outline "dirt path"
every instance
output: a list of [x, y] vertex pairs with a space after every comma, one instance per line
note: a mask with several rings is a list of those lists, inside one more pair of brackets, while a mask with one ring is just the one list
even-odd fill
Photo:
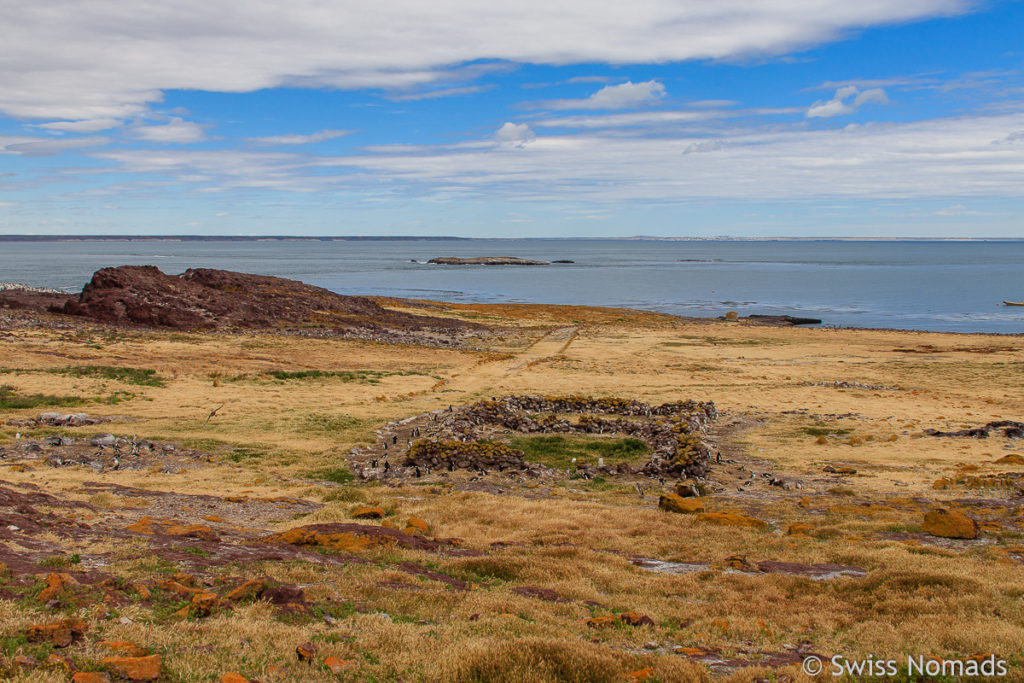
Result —
[[493, 391], [499, 394], [501, 382], [512, 374], [523, 370], [541, 360], [563, 353], [575, 338], [578, 328], [570, 326], [554, 329], [522, 352], [511, 359], [482, 364], [466, 374], [453, 376], [443, 388], [468, 393]]

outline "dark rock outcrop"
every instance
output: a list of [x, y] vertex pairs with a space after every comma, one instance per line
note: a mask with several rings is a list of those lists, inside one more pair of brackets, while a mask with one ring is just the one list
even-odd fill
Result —
[[190, 269], [177, 276], [165, 274], [154, 266], [123, 266], [98, 270], [78, 297], [69, 301], [55, 311], [104, 322], [186, 330], [238, 329], [353, 328], [380, 328], [449, 331], [480, 328], [470, 323], [390, 311], [369, 298], [340, 295], [321, 288], [288, 279], [211, 269]]
[[474, 257], [470, 258], [450, 257], [439, 257], [428, 260], [428, 263], [442, 265], [549, 265], [548, 262], [542, 261], [525, 259], [516, 257], [500, 256], [502, 257]]

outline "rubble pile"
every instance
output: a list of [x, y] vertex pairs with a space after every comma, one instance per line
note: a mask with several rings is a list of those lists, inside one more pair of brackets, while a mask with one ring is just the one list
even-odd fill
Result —
[[[638, 400], [579, 396], [539, 396], [525, 395], [493, 399], [417, 416], [387, 425], [379, 434], [380, 439], [374, 447], [353, 450], [354, 461], [371, 467], [356, 468], [364, 479], [418, 476], [438, 470], [520, 470], [535, 477], [548, 468], [524, 461], [522, 452], [493, 440], [503, 434], [566, 434], [623, 436], [643, 440], [653, 451], [650, 460], [639, 469], [622, 462], [614, 466], [580, 464], [576, 472], [584, 476], [634, 474], [663, 478], [703, 477], [708, 473], [710, 451], [702, 436], [719, 413], [712, 402], [687, 401], [653, 405]], [[389, 456], [400, 456], [401, 460], [388, 461]]]

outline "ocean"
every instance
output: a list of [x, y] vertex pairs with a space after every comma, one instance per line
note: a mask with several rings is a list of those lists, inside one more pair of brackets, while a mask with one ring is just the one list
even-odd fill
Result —
[[[1024, 308], [1003, 307], [1002, 300], [1024, 301], [1024, 241], [803, 241], [550, 239], [544, 240], [245, 241], [239, 242], [148, 241], [0, 242], [0, 280], [78, 291], [95, 270], [106, 266], [151, 264], [171, 274], [193, 267], [209, 267], [296, 279], [344, 294], [395, 296], [458, 302], [511, 302], [629, 307], [686, 316], [715, 317], [732, 310], [747, 314], [784, 314], [822, 319], [824, 326], [999, 333], [1024, 333]], [[435, 256], [510, 256], [549, 261], [567, 258], [575, 263], [544, 266], [438, 266], [424, 263]]]

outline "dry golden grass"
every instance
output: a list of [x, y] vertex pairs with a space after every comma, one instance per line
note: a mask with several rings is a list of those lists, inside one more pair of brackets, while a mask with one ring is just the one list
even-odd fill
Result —
[[[805, 640], [820, 654], [962, 657], [984, 652], [1014, 657], [1009, 680], [1024, 680], [1024, 509], [1009, 489], [979, 488], [965, 477], [1024, 471], [1022, 466], [996, 462], [1019, 445], [1004, 439], [937, 439], [922, 432], [1024, 417], [1024, 338], [878, 331], [774, 328], [673, 319], [655, 314], [575, 307], [442, 304], [430, 312], [521, 327], [486, 350], [463, 351], [277, 336], [19, 329], [0, 343], [0, 382], [23, 392], [103, 398], [121, 391], [121, 403], [90, 403], [72, 410], [133, 419], [74, 429], [75, 436], [109, 432], [183, 443], [213, 456], [185, 473], [165, 474], [149, 469], [96, 473], [86, 468], [0, 468], [6, 486], [31, 485], [96, 508], [76, 511], [76, 519], [120, 530], [144, 514], [208, 525], [222, 533], [266, 534], [317, 522], [350, 522], [355, 504], [380, 505], [399, 529], [411, 515], [428, 521], [436, 538], [459, 538], [472, 557], [384, 547], [362, 551], [360, 563], [318, 564], [295, 560], [203, 567], [159, 559], [144, 538], [71, 541], [53, 533], [39, 539], [81, 556], [83, 565], [132, 581], [159, 580], [183, 568], [209, 580], [265, 577], [304, 588], [312, 613], [289, 615], [266, 603], [243, 604], [202, 619], [172, 619], [170, 603], [119, 605], [112, 619], [96, 620], [87, 604], [74, 609], [91, 623], [86, 642], [70, 649], [82, 667], [105, 657], [98, 640], [131, 640], [163, 655], [168, 680], [214, 680], [229, 670], [266, 681], [273, 665], [294, 680], [623, 681], [630, 671], [652, 667], [652, 681], [737, 680], [786, 675], [805, 681], [797, 663], [775, 668], [723, 669], [674, 653], [675, 646], [706, 648], [725, 660], [759, 661], [763, 654], [786, 653]], [[641, 498], [632, 486], [579, 481], [503, 483], [504, 495], [459, 490], [440, 481], [393, 486], [326, 482], [311, 474], [345, 467], [349, 448], [374, 441], [376, 429], [392, 420], [480, 398], [515, 393], [617, 395], [658, 402], [690, 398], [715, 401], [723, 413], [717, 429], [730, 457], [759, 472], [771, 471], [804, 482], [802, 490], [723, 491], [706, 499], [707, 510], [743, 512], [768, 521], [769, 530], [721, 526], [657, 510], [658, 484]], [[921, 543], [921, 520], [930, 503], [964, 500], [971, 514], [990, 525], [978, 542]], [[804, 564], [831, 563], [861, 567], [867, 576], [816, 581], [797, 576], [729, 571], [733, 556]], [[17, 639], [23, 628], [53, 616], [45, 607], [22, 595], [0, 602], [0, 641], [4, 657], [39, 650]], [[78, 364], [149, 368], [167, 380], [162, 388], [43, 372]], [[584, 619], [633, 610], [649, 615], [657, 626], [588, 628]], [[206, 504], [195, 497], [307, 498], [323, 505], [308, 513], [279, 502]], [[656, 573], [631, 564], [633, 556], [709, 565], [686, 575]], [[265, 373], [273, 371], [374, 371], [374, 381], [336, 377], [276, 380]], [[400, 569], [408, 561], [471, 585], [467, 592]], [[31, 438], [66, 430], [3, 427], [0, 445], [11, 447], [18, 431]], [[293, 647], [311, 639], [321, 647], [314, 666], [297, 663]], [[526, 586], [553, 590], [565, 601], [551, 602], [513, 592]], [[98, 481], [139, 489], [133, 493], [90, 492], [82, 485]], [[328, 655], [355, 662], [338, 676], [318, 664]], [[853, 467], [855, 476], [825, 475], [825, 465]], [[20, 680], [67, 680], [38, 669]], [[4, 420], [35, 415], [41, 408], [0, 414]], [[786, 536], [787, 525], [800, 523], [811, 531]], [[145, 491], [170, 492], [172, 497], [147, 497]], [[7, 542], [13, 553], [32, 549]]]

